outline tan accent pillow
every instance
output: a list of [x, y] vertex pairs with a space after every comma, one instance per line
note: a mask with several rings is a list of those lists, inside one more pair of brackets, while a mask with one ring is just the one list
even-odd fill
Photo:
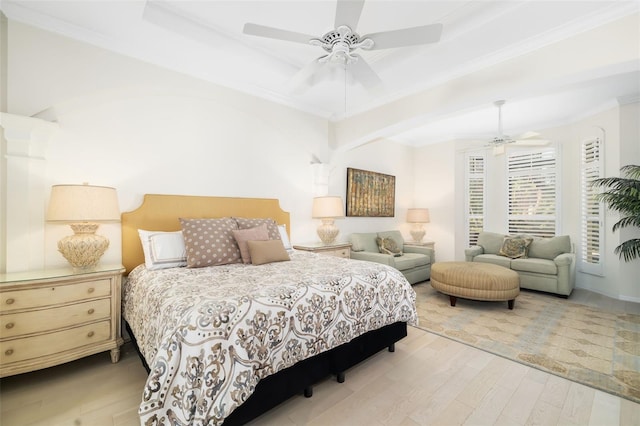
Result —
[[284, 247], [282, 241], [278, 239], [279, 240], [253, 241], [249, 241], [247, 242], [249, 249], [252, 265], [260, 265], [268, 263], [284, 261], [289, 261], [290, 258]]
[[531, 243], [533, 239], [519, 236], [512, 237], [508, 236], [504, 237], [502, 246], [500, 249], [499, 254], [513, 259], [520, 258], [527, 258], [527, 249]]
[[235, 230], [232, 231], [235, 239], [239, 247], [243, 263], [247, 264], [251, 263], [251, 258], [247, 241], [261, 241], [268, 240], [269, 236], [266, 223], [254, 228]]
[[238, 229], [236, 221], [231, 218], [207, 219], [188, 219], [180, 218], [187, 256], [187, 267], [193, 268], [228, 264], [241, 262], [241, 253], [233, 235], [233, 231]]
[[386, 237], [377, 237], [376, 240], [380, 253], [387, 254], [395, 256], [402, 256], [402, 251], [396, 242], [392, 238]]
[[260, 225], [265, 224], [267, 228], [269, 239], [280, 239], [280, 233], [276, 221], [270, 218], [248, 218], [234, 217], [238, 225], [238, 229], [245, 229], [254, 228]]

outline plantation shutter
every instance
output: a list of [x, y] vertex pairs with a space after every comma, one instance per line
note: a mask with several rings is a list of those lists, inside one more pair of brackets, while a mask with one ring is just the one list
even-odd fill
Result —
[[557, 196], [558, 186], [556, 169], [557, 165], [555, 148], [545, 148], [540, 150], [530, 151], [514, 151], [508, 154], [508, 230], [509, 234], [527, 234], [542, 237], [550, 237], [556, 235], [557, 223]]
[[466, 164], [466, 195], [465, 212], [467, 228], [467, 243], [469, 246], [476, 245], [478, 236], [483, 229], [484, 223], [485, 201], [485, 158], [483, 154], [468, 154]]
[[580, 253], [580, 269], [585, 272], [599, 275], [603, 275], [603, 261], [602, 256], [604, 252], [603, 248], [604, 226], [602, 204], [596, 200], [598, 189], [591, 186], [592, 181], [603, 176], [602, 142], [600, 138], [590, 140], [584, 141], [581, 148], [581, 230]]

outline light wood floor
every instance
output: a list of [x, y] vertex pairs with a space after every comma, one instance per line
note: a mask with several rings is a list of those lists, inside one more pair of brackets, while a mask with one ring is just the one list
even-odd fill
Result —
[[[254, 421], [255, 425], [533, 425], [640, 425], [640, 405], [417, 329], [409, 326], [409, 336], [397, 344], [395, 353], [383, 351], [347, 372], [345, 383], [340, 384], [329, 378], [315, 386], [313, 398], [294, 397]], [[0, 384], [0, 424], [4, 426], [49, 425], [90, 426], [113, 425], [138, 425], [137, 409], [146, 377], [145, 371], [131, 346], [125, 344], [120, 362], [112, 365], [107, 352], [48, 369], [1, 379]], [[639, 312], [637, 304], [616, 301], [579, 289], [570, 300], [627, 312]]]

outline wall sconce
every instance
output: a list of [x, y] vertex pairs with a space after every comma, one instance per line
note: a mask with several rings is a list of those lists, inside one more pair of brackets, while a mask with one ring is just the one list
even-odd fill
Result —
[[325, 196], [323, 197], [315, 197], [313, 200], [312, 217], [321, 219], [322, 223], [317, 230], [318, 235], [324, 244], [331, 244], [336, 238], [340, 230], [334, 225], [334, 219], [344, 217], [344, 210], [341, 197], [337, 196]]
[[75, 234], [62, 238], [58, 243], [58, 249], [75, 270], [90, 270], [96, 266], [109, 245], [109, 241], [106, 237], [95, 234], [100, 222], [120, 222], [120, 214], [116, 190], [110, 187], [84, 185], [52, 185], [51, 196], [47, 213], [47, 222], [69, 223]]
[[407, 222], [414, 224], [410, 232], [414, 242], [418, 243], [422, 242], [425, 232], [423, 225], [425, 223], [430, 223], [429, 210], [426, 208], [412, 208], [408, 209], [407, 216]]

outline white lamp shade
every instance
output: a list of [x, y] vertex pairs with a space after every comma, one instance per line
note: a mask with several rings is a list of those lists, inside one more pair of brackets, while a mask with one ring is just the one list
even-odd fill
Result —
[[54, 185], [52, 188], [50, 201], [48, 206], [47, 217], [47, 221], [52, 222], [115, 222], [120, 221], [120, 213], [116, 190], [110, 187], [83, 185]]
[[425, 208], [412, 208], [408, 209], [407, 216], [407, 222], [412, 223], [430, 223], [429, 210]]
[[337, 196], [324, 196], [322, 197], [316, 197], [313, 199], [312, 216], [314, 218], [337, 218], [344, 217], [344, 210], [342, 202], [341, 197]]

